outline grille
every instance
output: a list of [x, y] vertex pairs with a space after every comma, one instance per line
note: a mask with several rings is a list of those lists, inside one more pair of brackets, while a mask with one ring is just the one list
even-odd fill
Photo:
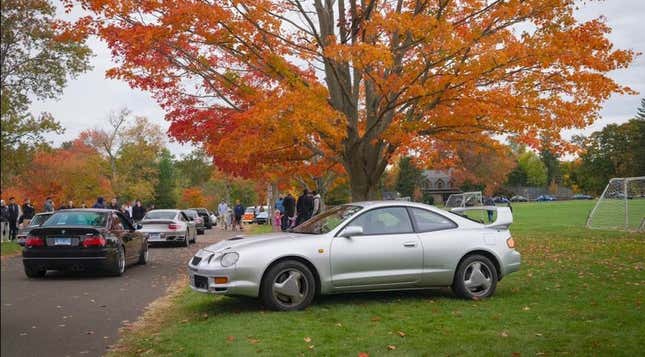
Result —
[[194, 275], [194, 284], [196, 288], [204, 289], [208, 289], [208, 280], [206, 277], [197, 275]]
[[198, 265], [202, 259], [203, 258], [199, 257], [195, 256], [196, 257], [193, 257], [191, 264], [194, 265]]

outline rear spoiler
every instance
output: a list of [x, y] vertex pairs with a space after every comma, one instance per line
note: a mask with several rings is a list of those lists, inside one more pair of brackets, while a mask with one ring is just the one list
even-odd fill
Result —
[[495, 221], [489, 224], [485, 224], [485, 227], [489, 228], [493, 228], [508, 229], [513, 222], [513, 216], [510, 207], [484, 206], [476, 206], [474, 207], [457, 207], [450, 210], [452, 212], [458, 214], [462, 212], [479, 210], [484, 211], [497, 211], [497, 216]]

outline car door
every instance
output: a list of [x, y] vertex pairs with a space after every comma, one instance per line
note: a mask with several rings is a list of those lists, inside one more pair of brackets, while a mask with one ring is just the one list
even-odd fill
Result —
[[359, 215], [344, 227], [360, 226], [364, 234], [347, 238], [341, 236], [342, 231], [332, 239], [330, 259], [333, 286], [340, 290], [357, 290], [413, 287], [419, 282], [423, 264], [423, 249], [417, 234], [414, 232], [410, 217], [405, 207], [397, 206], [375, 208]]
[[424, 249], [423, 270], [420, 284], [424, 286], [443, 286], [450, 285], [454, 276], [454, 271], [459, 261], [465, 253], [471, 237], [479, 238], [482, 234], [474, 230], [464, 229], [459, 229], [457, 224], [446, 216], [426, 209], [414, 207], [410, 207], [409, 210]]
[[131, 262], [138, 259], [142, 247], [142, 243], [141, 234], [136, 232], [134, 228], [128, 220], [122, 215], [118, 213], [115, 213], [115, 218], [119, 223], [115, 226], [121, 231], [120, 235], [124, 243], [126, 252], [126, 261]]

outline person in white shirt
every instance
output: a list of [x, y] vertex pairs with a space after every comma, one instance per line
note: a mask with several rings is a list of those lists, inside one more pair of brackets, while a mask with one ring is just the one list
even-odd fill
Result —
[[223, 201], [222, 200], [218, 206], [218, 218], [220, 222], [220, 226], [225, 230], [227, 230], [228, 226], [228, 221], [226, 218], [229, 213], [229, 209], [227, 203]]

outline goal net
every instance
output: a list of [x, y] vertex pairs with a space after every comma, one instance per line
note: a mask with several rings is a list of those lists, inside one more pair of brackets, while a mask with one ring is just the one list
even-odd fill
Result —
[[586, 227], [594, 229], [620, 230], [631, 231], [644, 231], [645, 227], [645, 176], [641, 177], [619, 178], [611, 179], [594, 207], [588, 217]]
[[459, 207], [465, 207], [482, 206], [482, 191], [476, 191], [474, 192], [466, 192], [458, 194], [451, 194], [448, 198], [446, 202], [445, 207], [449, 209]]

